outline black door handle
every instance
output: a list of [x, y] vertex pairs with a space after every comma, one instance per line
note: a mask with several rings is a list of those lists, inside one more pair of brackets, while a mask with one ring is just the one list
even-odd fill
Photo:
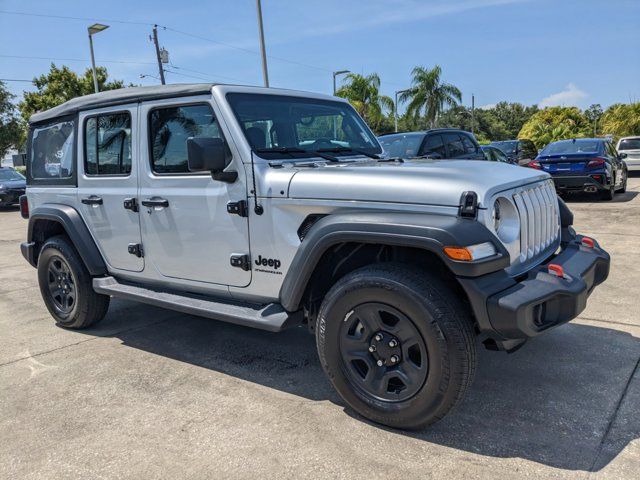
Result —
[[169, 206], [169, 200], [158, 197], [153, 197], [149, 199], [142, 200], [142, 205], [146, 207], [165, 207], [165, 208]]
[[87, 205], [102, 205], [104, 200], [100, 197], [93, 195], [89, 196], [89, 197], [81, 199], [81, 203]]

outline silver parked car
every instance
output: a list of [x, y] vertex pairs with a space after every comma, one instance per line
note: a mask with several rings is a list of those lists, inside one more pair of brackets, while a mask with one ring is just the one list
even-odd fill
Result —
[[627, 166], [627, 171], [640, 171], [640, 136], [635, 136], [631, 137], [623, 137], [618, 141], [617, 148], [618, 153], [622, 155]]

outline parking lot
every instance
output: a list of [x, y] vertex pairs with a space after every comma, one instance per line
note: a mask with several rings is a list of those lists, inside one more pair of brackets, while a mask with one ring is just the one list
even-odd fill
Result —
[[597, 289], [579, 319], [533, 341], [514, 354], [480, 351], [479, 371], [469, 396], [457, 410], [426, 431], [410, 433], [382, 428], [361, 419], [346, 409], [324, 376], [317, 359], [313, 337], [301, 328], [273, 334], [180, 314], [130, 302], [113, 300], [107, 318], [95, 328], [80, 332], [57, 328], [42, 303], [34, 270], [21, 257], [18, 244], [25, 237], [26, 223], [15, 209], [0, 209], [0, 478], [306, 478], [480, 478], [505, 476], [637, 478], [640, 467], [640, 314], [640, 176], [629, 179], [629, 190], [608, 203], [581, 196], [567, 199], [575, 215], [576, 231], [594, 236], [613, 255], [610, 279]]

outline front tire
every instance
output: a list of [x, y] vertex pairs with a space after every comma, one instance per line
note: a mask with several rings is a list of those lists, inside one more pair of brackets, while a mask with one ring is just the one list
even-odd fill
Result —
[[102, 320], [106, 314], [110, 300], [109, 296], [98, 294], [92, 288], [92, 278], [75, 248], [65, 236], [55, 236], [47, 240], [42, 247], [38, 260], [38, 277], [41, 294], [47, 308], [59, 326], [72, 329], [80, 329], [88, 327]]
[[399, 264], [383, 264], [362, 268], [342, 278], [326, 295], [319, 312], [316, 328], [316, 338], [320, 361], [332, 384], [344, 400], [357, 412], [370, 420], [396, 428], [409, 429], [420, 429], [444, 417], [465, 395], [472, 382], [476, 366], [476, 345], [473, 324], [468, 311], [445, 284], [431, 274]]

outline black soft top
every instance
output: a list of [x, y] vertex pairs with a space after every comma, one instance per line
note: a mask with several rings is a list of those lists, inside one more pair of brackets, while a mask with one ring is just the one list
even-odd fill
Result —
[[74, 98], [58, 106], [31, 116], [29, 120], [30, 125], [49, 121], [56, 118], [77, 113], [84, 110], [149, 100], [180, 97], [210, 93], [211, 89], [215, 84], [211, 83], [200, 83], [198, 84], [177, 84], [153, 86], [130, 87], [97, 93]]

